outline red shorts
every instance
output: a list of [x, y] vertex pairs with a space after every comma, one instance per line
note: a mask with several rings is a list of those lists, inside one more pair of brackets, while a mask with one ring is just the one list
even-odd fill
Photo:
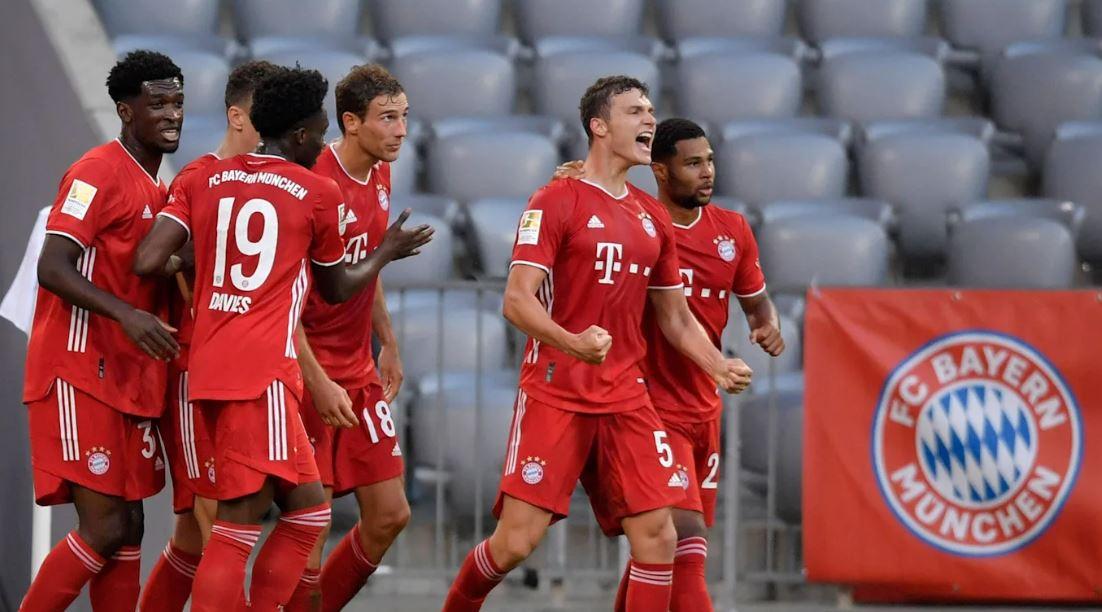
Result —
[[347, 390], [359, 421], [358, 426], [350, 429], [336, 428], [326, 425], [314, 407], [310, 394], [305, 392], [301, 410], [302, 419], [310, 442], [314, 449], [323, 485], [334, 488], [334, 496], [344, 495], [361, 486], [367, 486], [402, 476], [404, 472], [404, 463], [397, 436], [397, 431], [389, 405], [384, 401], [382, 387], [376, 383], [365, 387]]
[[197, 411], [197, 405], [188, 399], [187, 385], [188, 373], [169, 366], [167, 409], [159, 424], [172, 473], [174, 512], [179, 513], [191, 511], [194, 505], [195, 495], [210, 499], [215, 498], [215, 477], [214, 446], [206, 426], [206, 422]]
[[155, 495], [165, 485], [165, 465], [156, 420], [123, 413], [58, 379], [44, 398], [28, 404], [31, 451], [36, 502], [41, 505], [52, 505], [72, 502], [71, 485], [78, 485], [99, 493], [137, 501]]
[[685, 500], [675, 505], [675, 508], [703, 513], [707, 527], [711, 527], [714, 522], [721, 462], [720, 437], [721, 417], [712, 420], [698, 423], [680, 423], [670, 420], [665, 422], [671, 446], [687, 486]]
[[606, 536], [622, 534], [621, 519], [655, 509], [674, 506], [684, 498], [684, 487], [662, 424], [655, 410], [648, 406], [627, 412], [608, 414], [587, 414], [560, 409], [530, 398], [521, 390], [515, 407], [501, 484], [494, 510], [495, 516], [500, 517], [504, 494], [552, 512], [556, 521], [567, 516], [571, 496], [579, 479], [587, 492], [597, 520]]
[[287, 490], [296, 486], [320, 480], [316, 463], [299, 414], [297, 398], [285, 388], [284, 384], [277, 380], [268, 386], [264, 394], [253, 400], [204, 400], [195, 402], [207, 423], [208, 431], [214, 431], [215, 462], [217, 473], [215, 498], [221, 500], [234, 499], [255, 493], [261, 489], [269, 477], [277, 478], [280, 489]]

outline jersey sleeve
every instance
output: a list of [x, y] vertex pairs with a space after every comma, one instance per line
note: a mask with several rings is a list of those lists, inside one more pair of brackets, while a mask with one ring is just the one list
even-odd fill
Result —
[[573, 193], [559, 185], [555, 188], [545, 187], [536, 192], [529, 201], [527, 208], [522, 214], [518, 226], [510, 266], [526, 265], [538, 268], [550, 273], [567, 231], [574, 206]]
[[309, 255], [313, 263], [322, 266], [333, 266], [343, 261], [345, 253], [345, 246], [339, 230], [340, 208], [344, 207], [343, 199], [336, 184], [329, 179], [321, 182], [318, 198], [313, 209], [313, 231], [309, 251]]
[[760, 265], [758, 245], [751, 229], [744, 218], [738, 217], [734, 235], [741, 237], [736, 248], [742, 248], [739, 254], [736, 272], [731, 290], [738, 297], [752, 297], [765, 290], [765, 277]]
[[169, 219], [181, 225], [188, 233], [190, 240], [191, 234], [190, 204], [194, 194], [189, 188], [194, 181], [187, 180], [188, 176], [193, 176], [194, 172], [188, 175], [178, 175], [169, 188], [169, 194], [166, 205], [162, 209], [157, 216]]
[[671, 219], [666, 215], [653, 215], [661, 244], [659, 257], [650, 278], [648, 289], [679, 289], [684, 286], [680, 275], [678, 254]]
[[72, 166], [63, 178], [47, 219], [46, 233], [64, 236], [76, 242], [83, 248], [89, 247], [96, 236], [112, 222], [116, 207], [114, 201], [121, 195], [114, 171], [106, 161], [98, 159], [82, 159]]

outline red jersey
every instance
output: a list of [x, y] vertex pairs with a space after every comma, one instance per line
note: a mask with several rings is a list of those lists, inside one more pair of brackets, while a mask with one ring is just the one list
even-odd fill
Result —
[[278, 156], [247, 154], [210, 164], [185, 184], [161, 214], [189, 229], [196, 253], [194, 299], [195, 325], [189, 365], [189, 395], [192, 400], [245, 400], [258, 398], [277, 378], [301, 398], [302, 386], [294, 335], [309, 286], [308, 259], [319, 265], [336, 265], [343, 261], [344, 249], [338, 228], [339, 191], [335, 183]]
[[[117, 139], [90, 150], [65, 172], [47, 221], [46, 233], [64, 236], [85, 249], [77, 264], [78, 271], [94, 285], [141, 310], [165, 316], [164, 281], [159, 278], [142, 278], [132, 273], [133, 257], [141, 240], [152, 226], [155, 214], [164, 206], [167, 190], [162, 181], [149, 175]], [[66, 302], [62, 298], [40, 287], [27, 357], [23, 401], [30, 402], [45, 398], [57, 377], [121, 412], [144, 417], [160, 416], [164, 405], [166, 364], [148, 356], [129, 340], [119, 323]]]
[[[728, 321], [730, 296], [751, 297], [765, 291], [765, 279], [758, 260], [758, 247], [749, 225], [741, 215], [712, 205], [701, 207], [697, 220], [687, 226], [673, 225], [685, 295], [690, 309], [707, 333], [713, 344], [718, 348], [722, 332]], [[670, 344], [654, 321], [652, 309], [648, 308], [644, 328], [649, 345], [646, 361], [651, 399], [663, 420], [684, 423], [704, 422], [716, 418], [722, 410], [716, 384], [710, 376]]]
[[648, 211], [641, 196], [631, 191], [617, 198], [597, 185], [582, 180], [564, 179], [554, 181], [534, 193], [520, 221], [511, 265], [531, 265], [549, 273], [537, 296], [555, 322], [569, 332], [578, 333], [595, 324], [610, 332], [613, 344], [602, 365], [591, 365], [529, 338], [520, 374], [520, 387], [533, 398], [565, 410], [590, 413], [622, 412], [650, 405], [641, 364], [647, 347], [640, 327], [649, 289], [680, 289], [682, 285], [677, 269], [677, 257], [668, 215], [664, 210]]
[[[372, 310], [377, 284], [372, 283], [351, 299], [341, 304], [329, 304], [315, 291], [311, 291], [302, 318], [302, 323], [311, 347], [318, 361], [330, 378], [348, 389], [361, 388], [379, 380], [372, 353]], [[378, 248], [389, 224], [390, 165], [384, 162], [377, 163], [364, 182], [355, 179], [343, 168], [334, 148], [332, 144], [323, 151], [314, 167], [314, 172], [335, 180], [345, 201], [340, 213], [340, 232], [346, 244], [345, 261], [349, 264], [357, 263]]]
[[[180, 353], [176, 360], [177, 367], [182, 370], [187, 369], [189, 347], [194, 330], [194, 317], [192, 313], [191, 304], [186, 303], [173, 280], [169, 303], [169, 323], [177, 329], [176, 338], [180, 348]], [[169, 187], [169, 202], [173, 201], [178, 193], [182, 190], [186, 181], [206, 178], [200, 172], [221, 159], [212, 151], [197, 158], [183, 167], [178, 173]], [[194, 285], [194, 278], [192, 274], [186, 275], [189, 287]]]

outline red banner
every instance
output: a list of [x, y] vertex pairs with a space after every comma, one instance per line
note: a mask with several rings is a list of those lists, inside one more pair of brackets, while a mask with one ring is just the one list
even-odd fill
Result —
[[809, 580], [853, 585], [874, 598], [1060, 601], [1102, 601], [1102, 293], [1095, 291], [1052, 292], [824, 289], [809, 292], [805, 321], [804, 546]]

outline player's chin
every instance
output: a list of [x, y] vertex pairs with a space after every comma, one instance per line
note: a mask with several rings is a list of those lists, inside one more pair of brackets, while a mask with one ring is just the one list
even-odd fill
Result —
[[176, 139], [158, 138], [156, 144], [158, 150], [162, 153], [169, 154], [174, 153], [178, 150], [180, 142]]

